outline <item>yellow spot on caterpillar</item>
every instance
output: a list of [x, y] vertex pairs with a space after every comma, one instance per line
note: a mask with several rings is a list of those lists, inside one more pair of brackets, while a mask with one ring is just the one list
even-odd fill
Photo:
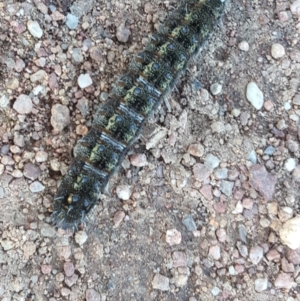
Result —
[[67, 201], [68, 204], [71, 205], [73, 200], [73, 195], [72, 194], [68, 196]]

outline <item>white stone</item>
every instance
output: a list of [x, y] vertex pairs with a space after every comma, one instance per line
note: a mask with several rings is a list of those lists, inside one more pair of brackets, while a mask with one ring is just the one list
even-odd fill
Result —
[[220, 289], [217, 287], [213, 287], [211, 290], [212, 295], [216, 296], [220, 293]]
[[286, 160], [285, 165], [284, 165], [286, 170], [290, 172], [294, 170], [296, 166], [296, 162], [294, 158], [290, 158]]
[[132, 192], [131, 193], [131, 189], [130, 186], [126, 185], [120, 185], [116, 187], [116, 192], [118, 197], [123, 200], [129, 200], [130, 197]]
[[176, 287], [177, 286], [178, 287], [182, 287], [186, 285], [188, 280], [188, 275], [184, 275], [178, 274], [180, 275], [176, 275], [174, 278]]
[[243, 41], [241, 42], [240, 42], [238, 46], [240, 50], [248, 52], [246, 51], [249, 51], [249, 46], [248, 42], [244, 41]]
[[284, 109], [287, 111], [291, 109], [292, 107], [290, 102], [285, 102], [284, 105]]
[[279, 233], [281, 239], [283, 243], [293, 250], [300, 248], [300, 216], [297, 216], [293, 218], [284, 223]]
[[273, 44], [271, 48], [271, 54], [273, 58], [278, 59], [282, 58], [285, 54], [285, 50], [283, 46], [281, 44], [275, 43], [277, 44]]
[[76, 243], [80, 244], [78, 245], [83, 245], [86, 241], [88, 237], [86, 233], [87, 232], [82, 231], [78, 231], [75, 235], [75, 239]]
[[266, 278], [257, 278], [255, 281], [255, 289], [257, 292], [261, 292], [267, 289], [268, 285], [268, 279]]
[[182, 237], [181, 232], [175, 229], [171, 229], [166, 231], [166, 242], [171, 246], [176, 245], [181, 243]]
[[262, 107], [264, 103], [264, 99], [262, 91], [259, 88], [256, 83], [252, 82], [251, 82], [247, 85], [246, 94], [247, 100], [258, 110], [260, 110]]
[[294, 1], [290, 6], [290, 9], [293, 15], [294, 14], [300, 16], [300, 0], [298, 0]]
[[215, 83], [210, 86], [210, 90], [213, 95], [217, 95], [221, 93], [222, 91], [222, 85], [218, 84], [219, 83]]
[[78, 77], [78, 81], [77, 81], [80, 88], [83, 89], [89, 86], [93, 83], [91, 78], [89, 74], [87, 72], [86, 74], [82, 74]]
[[10, 102], [8, 97], [4, 94], [0, 97], [0, 110], [1, 108], [3, 109], [7, 108]]
[[43, 34], [43, 31], [37, 21], [35, 21], [29, 20], [27, 23], [27, 27], [29, 31], [32, 36], [37, 38], [41, 38]]
[[170, 289], [169, 284], [169, 278], [165, 276], [158, 274], [156, 274], [153, 279], [152, 282], [152, 284], [153, 288], [159, 290], [164, 291], [168, 291]]

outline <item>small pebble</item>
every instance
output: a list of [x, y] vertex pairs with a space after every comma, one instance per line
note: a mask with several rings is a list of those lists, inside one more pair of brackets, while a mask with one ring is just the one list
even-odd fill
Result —
[[77, 28], [79, 20], [77, 17], [71, 14], [67, 14], [66, 23], [67, 27], [72, 30]]
[[190, 155], [197, 157], [202, 157], [204, 153], [204, 149], [203, 145], [196, 143], [198, 144], [190, 144], [187, 151]]
[[119, 198], [123, 200], [129, 200], [132, 192], [131, 189], [131, 187], [127, 185], [120, 185], [116, 187], [116, 193]]
[[43, 34], [43, 31], [37, 21], [35, 21], [29, 20], [27, 23], [27, 27], [31, 35], [36, 38], [41, 38]]
[[123, 22], [117, 29], [116, 38], [117, 36], [118, 41], [125, 43], [127, 42], [131, 33], [129, 29], [125, 27], [125, 25]]
[[44, 223], [41, 228], [41, 233], [42, 237], [46, 237], [51, 238], [49, 237], [54, 237], [56, 233], [55, 228], [51, 225]]
[[217, 287], [213, 287], [211, 291], [212, 295], [215, 296], [219, 295], [220, 291], [221, 290]]
[[248, 160], [254, 164], [258, 163], [257, 162], [257, 155], [255, 151], [256, 150], [253, 150], [248, 154], [247, 159]]
[[263, 248], [257, 245], [257, 246], [252, 247], [250, 250], [249, 256], [251, 261], [252, 261], [252, 263], [256, 265], [260, 262], [263, 257]]
[[222, 180], [221, 183], [220, 189], [222, 193], [223, 193], [228, 196], [231, 196], [232, 195], [232, 191], [234, 186], [234, 182], [226, 181], [227, 180]]
[[68, 107], [60, 104], [56, 104], [52, 106], [51, 113], [51, 117], [50, 121], [52, 126], [53, 126], [54, 130], [61, 132], [70, 122], [70, 112]]
[[285, 50], [283, 46], [281, 44], [275, 43], [277, 44], [273, 44], [271, 48], [271, 54], [273, 58], [278, 59], [282, 58], [285, 54]]
[[130, 157], [130, 163], [134, 166], [138, 167], [142, 167], [148, 165], [148, 163], [147, 158], [145, 154], [135, 154], [131, 156]]
[[50, 274], [52, 270], [52, 265], [41, 265], [41, 270], [43, 274]]
[[0, 98], [0, 109], [5, 109], [9, 107], [10, 102], [8, 97], [6, 96], [8, 95], [3, 94]]
[[170, 229], [172, 230], [167, 230], [166, 233], [166, 241], [170, 246], [180, 244], [182, 239], [181, 233], [178, 230], [174, 229]]
[[169, 291], [170, 287], [169, 286], [169, 278], [164, 276], [160, 274], [155, 274], [155, 275], [152, 281], [152, 285], [153, 289], [155, 289], [163, 291]]
[[286, 170], [289, 172], [293, 171], [294, 170], [296, 166], [296, 162], [294, 158], [291, 158], [287, 159], [284, 165]]
[[218, 84], [219, 83], [215, 83], [210, 86], [210, 90], [213, 95], [217, 95], [221, 93], [222, 91], [222, 85]]
[[290, 9], [292, 13], [293, 14], [294, 14], [299, 17], [300, 17], [300, 0], [295, 0], [297, 1], [292, 1], [294, 2], [290, 5]]
[[216, 133], [221, 133], [225, 131], [225, 126], [223, 122], [219, 121], [214, 121], [213, 123], [212, 121], [211, 127], [212, 131]]
[[12, 172], [12, 176], [16, 178], [20, 178], [24, 175], [23, 174], [20, 170], [15, 170]]
[[292, 287], [296, 287], [297, 284], [293, 281], [292, 275], [287, 273], [282, 272], [281, 271], [275, 280], [274, 284], [277, 288], [290, 290]]
[[245, 52], [249, 51], [249, 46], [248, 42], [244, 41], [240, 42], [238, 46], [240, 50], [245, 51]]
[[276, 150], [273, 146], [269, 146], [264, 150], [264, 154], [269, 155], [273, 155]]
[[178, 287], [182, 287], [186, 285], [188, 280], [188, 275], [178, 274], [180, 275], [175, 275], [174, 279], [175, 281], [175, 285]]
[[88, 237], [86, 233], [87, 232], [82, 231], [78, 231], [77, 233], [76, 231], [75, 238], [76, 243], [77, 243], [81, 246], [85, 243]]
[[211, 246], [209, 249], [209, 255], [215, 260], [219, 260], [221, 257], [221, 251], [220, 246], [216, 245], [215, 246]]
[[192, 216], [191, 215], [187, 215], [182, 221], [183, 225], [184, 224], [188, 231], [193, 231], [197, 230], [197, 227], [195, 222]]
[[256, 110], [260, 110], [262, 107], [264, 103], [264, 99], [262, 91], [259, 88], [256, 83], [252, 82], [251, 82], [247, 85], [246, 94], [247, 100], [254, 106]]
[[87, 73], [85, 74], [81, 74], [78, 78], [77, 82], [80, 88], [83, 89], [90, 86], [93, 82], [89, 74]]
[[11, 241], [6, 239], [2, 240], [2, 238], [0, 241], [1, 245], [4, 250], [5, 251], [6, 251], [10, 250], [14, 248], [14, 243]]
[[85, 297], [86, 301], [101, 301], [101, 297], [99, 293], [94, 289], [92, 288], [90, 288], [86, 290]]
[[39, 176], [41, 172], [41, 171], [39, 167], [30, 162], [28, 163], [26, 163], [24, 167], [24, 171], [23, 173], [25, 177], [33, 181], [37, 179]]
[[290, 249], [295, 250], [299, 248], [300, 248], [300, 216], [297, 216], [285, 222], [279, 232], [282, 242], [290, 248]]
[[212, 154], [209, 154], [205, 157], [204, 164], [208, 169], [212, 170], [218, 166], [219, 166], [220, 162], [219, 158], [218, 158]]
[[44, 80], [48, 80], [48, 75], [45, 70], [38, 70], [38, 71], [30, 75], [30, 79], [32, 83], [41, 82]]
[[16, 100], [13, 106], [14, 109], [20, 114], [28, 114], [32, 112], [33, 106], [32, 101], [30, 97], [24, 94], [20, 94]]
[[114, 216], [113, 220], [114, 220], [115, 227], [119, 227], [119, 226], [125, 217], [125, 213], [122, 211], [117, 211]]
[[266, 278], [257, 278], [255, 281], [255, 289], [257, 292], [261, 292], [267, 289], [268, 285], [268, 279]]
[[46, 187], [39, 182], [40, 181], [34, 181], [36, 182], [31, 183], [29, 187], [30, 191], [34, 193], [38, 193], [43, 191], [45, 188]]
[[181, 267], [186, 267], [187, 265], [187, 257], [186, 253], [182, 252], [175, 251], [172, 255], [173, 265], [174, 268]]
[[84, 59], [80, 48], [73, 48], [72, 53], [72, 59], [75, 64], [79, 64], [83, 62]]
[[69, 277], [73, 275], [75, 270], [75, 268], [73, 264], [74, 263], [68, 262], [67, 261], [64, 265], [64, 271], [66, 276]]
[[48, 153], [44, 151], [38, 151], [35, 156], [36, 161], [40, 163], [42, 162], [46, 162], [48, 158]]
[[218, 179], [226, 179], [228, 176], [228, 169], [226, 168], [218, 168], [220, 169], [216, 169], [214, 172], [214, 176]]

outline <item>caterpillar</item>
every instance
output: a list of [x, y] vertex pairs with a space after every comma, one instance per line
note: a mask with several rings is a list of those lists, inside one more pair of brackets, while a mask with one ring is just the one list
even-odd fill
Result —
[[84, 223], [86, 216], [98, 201], [100, 195], [104, 190], [111, 176], [118, 168], [122, 162], [127, 152], [139, 135], [142, 127], [150, 115], [160, 104], [167, 92], [171, 90], [180, 74], [186, 69], [191, 58], [195, 56], [212, 31], [215, 24], [224, 10], [225, 0], [190, 0], [176, 10], [151, 38], [143, 51], [135, 56], [129, 65], [128, 72], [120, 77], [114, 84], [107, 101], [97, 109], [92, 126], [88, 133], [76, 142], [74, 149], [74, 158], [68, 171], [63, 178], [54, 201], [52, 217], [55, 225], [60, 228], [76, 230], [79, 224]]

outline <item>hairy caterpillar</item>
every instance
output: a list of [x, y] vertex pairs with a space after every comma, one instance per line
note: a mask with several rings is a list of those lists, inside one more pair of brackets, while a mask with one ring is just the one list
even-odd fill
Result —
[[121, 163], [128, 150], [138, 136], [144, 123], [153, 110], [157, 108], [165, 94], [173, 87], [180, 73], [184, 71], [189, 61], [198, 51], [211, 32], [216, 21], [224, 10], [225, 0], [191, 0], [175, 11], [163, 26], [151, 38], [144, 51], [136, 55], [130, 64], [128, 73], [120, 77], [115, 84], [106, 103], [97, 110], [91, 130], [78, 141], [74, 149], [74, 159], [58, 190], [57, 195], [54, 199], [54, 207], [53, 216], [54, 222], [58, 227], [76, 229], [79, 223], [84, 222], [85, 217], [97, 202], [100, 194], [104, 189], [111, 176]]

